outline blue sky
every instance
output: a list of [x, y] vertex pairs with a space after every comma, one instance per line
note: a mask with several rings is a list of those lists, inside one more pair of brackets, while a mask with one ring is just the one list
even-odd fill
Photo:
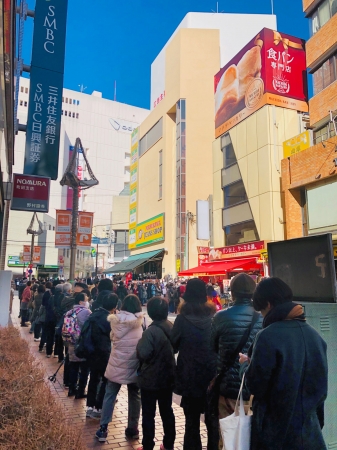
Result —
[[[150, 65], [185, 15], [189, 12], [210, 12], [216, 9], [216, 0], [118, 0], [69, 0], [65, 72], [64, 87], [78, 91], [81, 84], [87, 87], [86, 92], [90, 94], [93, 90], [101, 91], [104, 98], [114, 99], [114, 80], [117, 80], [117, 101], [149, 109], [150, 101]], [[277, 16], [279, 31], [306, 39], [309, 37], [309, 23], [302, 13], [302, 0], [274, 0], [274, 11]], [[235, 1], [219, 0], [219, 11], [231, 13], [271, 13], [271, 0], [259, 0], [255, 2], [248, 0]], [[25, 64], [30, 64], [31, 54], [33, 20], [28, 18], [25, 25], [24, 49], [23, 53]], [[29, 7], [34, 8], [35, 0], [28, 0]]]

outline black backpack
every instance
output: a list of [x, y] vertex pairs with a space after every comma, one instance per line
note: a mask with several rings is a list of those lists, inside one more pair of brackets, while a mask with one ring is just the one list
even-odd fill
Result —
[[92, 333], [91, 321], [87, 320], [84, 324], [81, 330], [81, 334], [80, 335], [77, 343], [75, 347], [75, 355], [79, 358], [83, 359], [81, 358], [87, 359], [94, 354], [95, 350], [94, 343], [93, 345], [92, 337], [91, 333]]

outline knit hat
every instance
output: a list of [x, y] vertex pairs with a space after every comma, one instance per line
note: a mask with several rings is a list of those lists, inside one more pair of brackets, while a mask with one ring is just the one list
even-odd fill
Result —
[[254, 292], [256, 288], [256, 284], [254, 280], [248, 275], [244, 273], [241, 273], [237, 275], [231, 280], [230, 286], [231, 292], [234, 297], [239, 297], [252, 298]]

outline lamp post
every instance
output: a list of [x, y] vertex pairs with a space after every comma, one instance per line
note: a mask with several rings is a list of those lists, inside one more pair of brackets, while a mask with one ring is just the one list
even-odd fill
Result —
[[[72, 220], [71, 233], [71, 244], [70, 267], [70, 280], [72, 281], [75, 276], [76, 248], [77, 248], [76, 242], [78, 225], [79, 190], [89, 189], [99, 183], [93, 173], [86, 156], [85, 151], [80, 138], [77, 138], [75, 144], [74, 151], [64, 174], [60, 182], [61, 186], [70, 186], [73, 190]], [[80, 180], [78, 177], [78, 153], [82, 153], [91, 179], [89, 180]]]

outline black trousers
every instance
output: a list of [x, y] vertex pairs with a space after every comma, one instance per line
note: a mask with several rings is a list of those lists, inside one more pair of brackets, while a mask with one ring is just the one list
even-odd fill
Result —
[[[155, 426], [156, 404], [157, 400], [163, 425], [164, 434], [163, 443], [165, 449], [173, 449], [176, 435], [175, 426], [175, 419], [172, 407], [172, 389], [167, 389], [150, 391], [150, 390], [141, 389], [142, 417], [143, 440], [142, 440], [143, 450], [152, 450], [155, 445], [154, 439], [155, 437]], [[193, 446], [188, 446], [189, 450], [192, 450]]]
[[87, 383], [89, 373], [89, 369], [87, 361], [79, 362], [73, 362], [69, 361], [69, 389], [75, 390], [77, 386], [80, 393], [84, 393]]
[[28, 321], [29, 312], [28, 309], [20, 309], [21, 322], [21, 326], [24, 326], [26, 322], [27, 321]]
[[200, 415], [205, 412], [205, 422], [207, 430], [208, 439], [207, 446], [207, 450], [218, 450], [219, 440], [219, 424], [217, 418], [210, 417], [205, 409], [206, 401], [205, 397], [198, 398], [182, 397], [181, 406], [183, 407], [185, 418], [185, 430], [183, 450], [202, 450], [202, 446], [200, 434]]
[[49, 322], [45, 322], [45, 329], [46, 349], [46, 353], [47, 355], [51, 355], [53, 351], [54, 342], [55, 336], [55, 328], [56, 324], [55, 321], [47, 321]]
[[61, 335], [55, 334], [55, 339], [54, 354], [57, 355], [58, 355], [58, 360], [61, 362], [64, 358], [64, 345], [63, 340]]
[[69, 369], [70, 364], [69, 360], [68, 349], [69, 348], [65, 347], [65, 354], [66, 352], [64, 367], [63, 379], [63, 383], [64, 385], [69, 387], [69, 383], [70, 383], [69, 379], [69, 375], [70, 367]]
[[95, 368], [95, 365], [89, 365], [90, 369], [90, 377], [88, 386], [87, 397], [87, 407], [90, 407], [98, 409], [102, 409], [103, 402], [107, 380], [104, 376], [105, 370], [99, 368]]

